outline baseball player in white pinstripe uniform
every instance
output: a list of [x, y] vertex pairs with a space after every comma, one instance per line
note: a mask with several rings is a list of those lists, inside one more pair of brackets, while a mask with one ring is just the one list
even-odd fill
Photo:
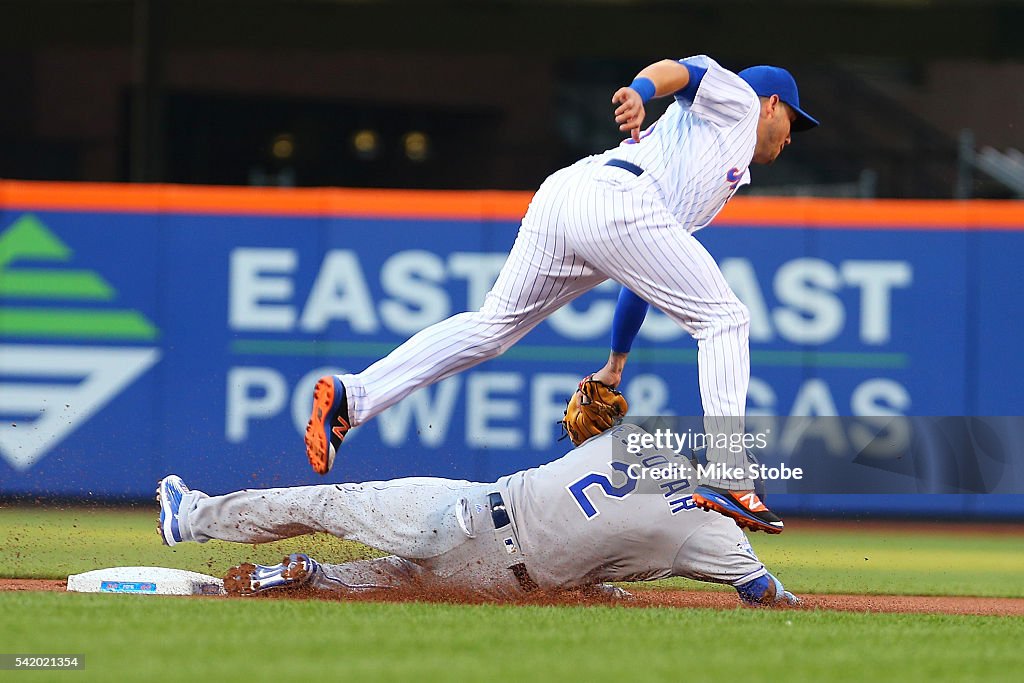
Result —
[[[749, 182], [749, 164], [771, 164], [791, 141], [791, 132], [818, 125], [800, 106], [796, 84], [790, 73], [778, 67], [755, 66], [735, 74], [704, 55], [678, 61], [666, 60], [645, 67], [628, 87], [620, 88], [613, 96], [616, 123], [631, 136], [618, 147], [584, 159], [548, 177], [533, 198], [508, 258], [480, 311], [461, 313], [424, 330], [359, 374], [321, 377], [314, 390], [313, 410], [305, 435], [307, 457], [316, 472], [328, 473], [346, 433], [413, 392], [501, 354], [554, 311], [610, 277], [674, 319], [697, 340], [700, 393], [708, 434], [742, 433], [749, 374], [748, 311], [728, 286], [716, 262], [692, 234], [710, 223], [738, 188]], [[751, 529], [779, 533], [784, 523], [757, 498], [744, 468], [745, 454], [709, 448], [708, 459], [722, 476], [701, 482], [694, 499], [703, 507], [720, 512]], [[652, 96], [675, 98], [661, 118], [641, 132], [646, 104]]]
[[798, 603], [758, 559], [743, 532], [726, 518], [701, 511], [692, 504], [692, 463], [672, 450], [631, 446], [650, 434], [637, 425], [624, 424], [592, 438], [554, 462], [512, 474], [488, 484], [435, 478], [412, 478], [378, 482], [245, 490], [214, 497], [187, 488], [178, 476], [166, 476], [157, 487], [161, 511], [158, 529], [165, 545], [216, 540], [250, 544], [321, 532], [360, 542], [391, 554], [383, 558], [335, 564], [320, 563], [304, 554], [291, 555], [276, 567], [244, 564], [230, 570], [224, 584], [233, 593], [250, 594], [281, 586], [303, 584], [322, 590], [349, 593], [370, 590], [410, 588], [440, 592], [463, 591], [495, 598], [514, 598], [537, 590], [596, 589], [615, 595], [607, 581], [641, 581], [677, 576], [734, 586], [745, 603], [774, 606]]

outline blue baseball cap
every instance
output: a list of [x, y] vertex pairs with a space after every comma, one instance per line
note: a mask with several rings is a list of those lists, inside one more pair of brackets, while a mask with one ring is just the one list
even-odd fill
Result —
[[792, 127], [793, 131], [797, 132], [811, 129], [819, 125], [818, 121], [800, 108], [798, 90], [794, 77], [785, 69], [780, 67], [764, 65], [759, 65], [742, 70], [737, 75], [747, 83], [759, 97], [769, 97], [774, 94], [796, 112], [797, 118]]

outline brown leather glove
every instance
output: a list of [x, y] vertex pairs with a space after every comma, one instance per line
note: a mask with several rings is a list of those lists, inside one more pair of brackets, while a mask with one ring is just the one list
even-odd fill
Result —
[[583, 379], [569, 401], [561, 424], [574, 445], [578, 446], [588, 439], [609, 429], [624, 417], [628, 409], [628, 404], [622, 393], [594, 379], [592, 375]]

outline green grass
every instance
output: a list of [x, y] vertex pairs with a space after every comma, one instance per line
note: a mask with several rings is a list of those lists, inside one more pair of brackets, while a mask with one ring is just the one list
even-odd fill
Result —
[[[749, 535], [762, 561], [795, 592], [999, 596], [1024, 598], [1024, 536], [957, 533], [944, 534], [903, 532], [881, 533], [876, 529], [827, 531], [816, 528], [805, 531], [796, 528], [780, 536]], [[107, 566], [153, 565], [187, 569], [218, 575], [242, 560], [277, 563], [287, 553], [302, 549], [321, 559], [342, 560], [369, 555], [365, 547], [320, 535], [258, 546], [243, 546], [229, 543], [185, 544], [170, 548], [162, 546], [155, 532], [156, 510], [122, 511], [70, 509], [0, 508], [0, 576], [56, 578]], [[650, 585], [695, 588], [712, 587], [680, 579]]]
[[550, 607], [462, 606], [411, 603], [387, 604], [277, 600], [232, 600], [134, 596], [0, 593], [4, 652], [85, 654], [85, 671], [29, 674], [33, 680], [204, 680], [227, 681], [328, 679], [360, 681], [441, 681], [511, 679], [586, 681], [673, 680], [708, 672], [730, 673], [754, 680], [817, 681], [823, 680], [980, 681], [1013, 680], [1024, 665], [1019, 639], [1024, 619], [842, 613]]
[[156, 566], [185, 569], [219, 575], [231, 566], [244, 560], [275, 564], [286, 554], [301, 550], [313, 555], [343, 561], [356, 557], [367, 557], [370, 551], [359, 544], [346, 542], [324, 535], [309, 536], [256, 546], [214, 542], [203, 544], [186, 543], [170, 548], [163, 546], [156, 532], [157, 510], [154, 502], [153, 509], [139, 510], [0, 508], [0, 577], [41, 578], [65, 578], [70, 574], [113, 566]]
[[791, 533], [766, 538], [758, 533], [751, 543], [764, 563], [788, 578], [783, 582], [799, 591], [822, 593], [856, 593], [1024, 597], [1024, 535], [982, 534], [969, 532], [925, 533], [905, 531], [881, 532], [876, 529], [861, 531], [800, 531], [797, 524]]
[[[0, 592], [0, 653], [84, 654], [85, 671], [27, 673], [34, 680], [151, 680], [282, 681], [326, 678], [359, 681], [432, 681], [510, 679], [586, 681], [671, 680], [709, 675], [785, 681], [1017, 681], [1024, 662], [1020, 641], [1024, 618], [793, 611], [476, 605], [402, 604], [276, 599], [233, 600], [150, 596]], [[1024, 537], [1009, 534], [884, 532], [874, 528], [823, 531], [819, 526], [801, 530], [798, 523], [781, 536], [750, 535], [760, 557], [795, 592], [856, 592], [1004, 596], [1022, 596], [1019, 578], [1024, 575]], [[283, 554], [301, 549], [334, 561], [368, 555], [366, 547], [318, 535], [254, 547], [216, 542], [165, 547], [158, 542], [155, 504], [151, 510], [0, 508], [0, 576], [54, 578], [107, 566], [152, 565], [190, 569], [216, 575], [244, 559], [275, 564]], [[643, 585], [732, 590], [679, 580]]]

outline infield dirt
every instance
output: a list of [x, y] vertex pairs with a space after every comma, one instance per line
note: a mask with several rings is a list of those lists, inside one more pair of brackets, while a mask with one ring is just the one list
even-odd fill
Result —
[[[851, 612], [944, 614], [960, 615], [1024, 616], [1024, 599], [953, 596], [919, 596], [803, 594], [801, 606], [787, 609], [800, 610], [827, 610]], [[735, 595], [725, 592], [650, 589], [635, 591], [631, 600], [615, 600], [569, 591], [560, 593], [531, 596], [508, 604], [550, 605], [555, 606], [615, 605], [625, 608], [675, 608], [744, 609]], [[309, 591], [291, 590], [249, 598], [210, 598], [205, 596], [199, 599], [304, 599], [347, 602], [436, 602], [454, 604], [479, 604], [492, 601], [468, 594], [426, 592], [409, 590], [348, 595], [335, 595]], [[0, 579], [0, 591], [36, 591], [57, 592], [66, 591], [67, 581], [44, 579]]]
[[[904, 595], [813, 593], [801, 593], [802, 605], [791, 610], [830, 610], [846, 612], [969, 615], [1024, 616], [1024, 597], [985, 597], [954, 595]], [[634, 599], [611, 601], [605, 597], [573, 591], [550, 594], [532, 594], [514, 603], [530, 605], [617, 605], [627, 608], [699, 608], [724, 610], [745, 609], [733, 592], [658, 588], [633, 589]], [[809, 520], [795, 520], [793, 533], [804, 531], [825, 531], [831, 534], [860, 533], [871, 529], [894, 539], [916, 535], [958, 538], [989, 536], [1016, 542], [1024, 537], [1024, 524], [999, 524], [871, 521]], [[494, 602], [474, 594], [417, 590], [392, 591], [351, 595], [335, 595], [298, 589], [273, 592], [253, 598], [211, 598], [216, 599], [301, 599], [325, 601], [392, 602], [421, 602], [463, 604]], [[0, 591], [36, 591], [57, 592], [66, 591], [66, 580], [48, 579], [0, 578]]]

